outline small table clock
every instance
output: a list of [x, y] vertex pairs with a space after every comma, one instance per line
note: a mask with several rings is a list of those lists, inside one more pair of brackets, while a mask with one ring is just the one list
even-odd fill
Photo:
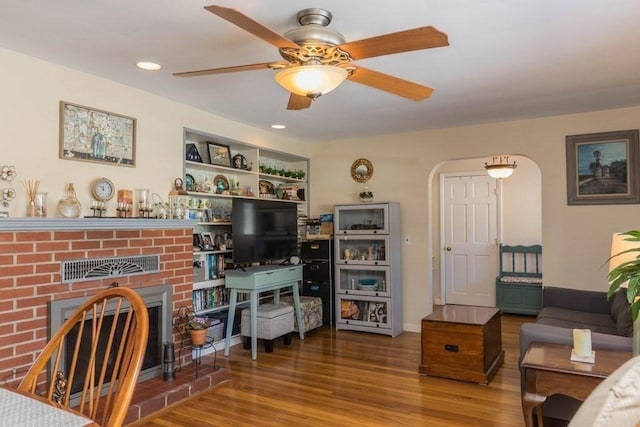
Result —
[[101, 202], [105, 202], [109, 200], [114, 197], [115, 193], [115, 187], [113, 183], [108, 178], [102, 177], [94, 181], [91, 187], [92, 195], [96, 200]]

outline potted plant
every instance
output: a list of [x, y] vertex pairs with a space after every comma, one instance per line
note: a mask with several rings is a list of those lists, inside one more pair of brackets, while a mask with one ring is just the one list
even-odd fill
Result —
[[210, 322], [207, 318], [195, 316], [192, 316], [185, 326], [188, 331], [193, 345], [196, 346], [205, 344], [207, 332], [207, 328], [210, 326]]
[[359, 193], [359, 197], [361, 202], [363, 202], [367, 203], [372, 201], [373, 199], [373, 194], [371, 191], [367, 190]]
[[[612, 261], [613, 268], [608, 272], [608, 279], [610, 284], [607, 296], [610, 299], [620, 287], [626, 287], [627, 300], [631, 307], [631, 312], [633, 323], [633, 354], [636, 355], [640, 354], [640, 319], [637, 318], [640, 311], [640, 231], [633, 230], [622, 233], [618, 236], [614, 236], [614, 244], [615, 242], [615, 237], [627, 236], [622, 240], [626, 243], [619, 242], [622, 247], [620, 251], [611, 255], [607, 261]], [[613, 250], [617, 250], [614, 245]]]

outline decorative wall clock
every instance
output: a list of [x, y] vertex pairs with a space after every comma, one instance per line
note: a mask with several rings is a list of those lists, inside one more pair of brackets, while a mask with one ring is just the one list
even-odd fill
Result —
[[96, 179], [93, 183], [91, 187], [92, 195], [96, 200], [103, 202], [110, 200], [115, 194], [115, 187], [112, 181], [104, 177]]

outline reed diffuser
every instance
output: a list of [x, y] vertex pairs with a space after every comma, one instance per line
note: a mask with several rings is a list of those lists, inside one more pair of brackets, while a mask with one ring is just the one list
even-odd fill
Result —
[[27, 217], [36, 217], [36, 196], [38, 193], [39, 184], [39, 180], [27, 180], [22, 182], [27, 193], [27, 198], [28, 198], [26, 214]]

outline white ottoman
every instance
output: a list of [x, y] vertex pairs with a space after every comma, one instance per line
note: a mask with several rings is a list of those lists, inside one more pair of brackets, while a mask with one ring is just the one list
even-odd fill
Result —
[[[273, 351], [273, 341], [283, 335], [286, 346], [291, 343], [291, 333], [294, 329], [294, 310], [292, 306], [285, 304], [260, 304], [257, 309], [257, 338], [264, 340], [265, 346], [265, 352], [270, 353]], [[251, 330], [251, 318], [250, 309], [247, 308], [241, 311], [241, 335], [243, 338], [243, 345], [245, 349], [250, 348]]]

